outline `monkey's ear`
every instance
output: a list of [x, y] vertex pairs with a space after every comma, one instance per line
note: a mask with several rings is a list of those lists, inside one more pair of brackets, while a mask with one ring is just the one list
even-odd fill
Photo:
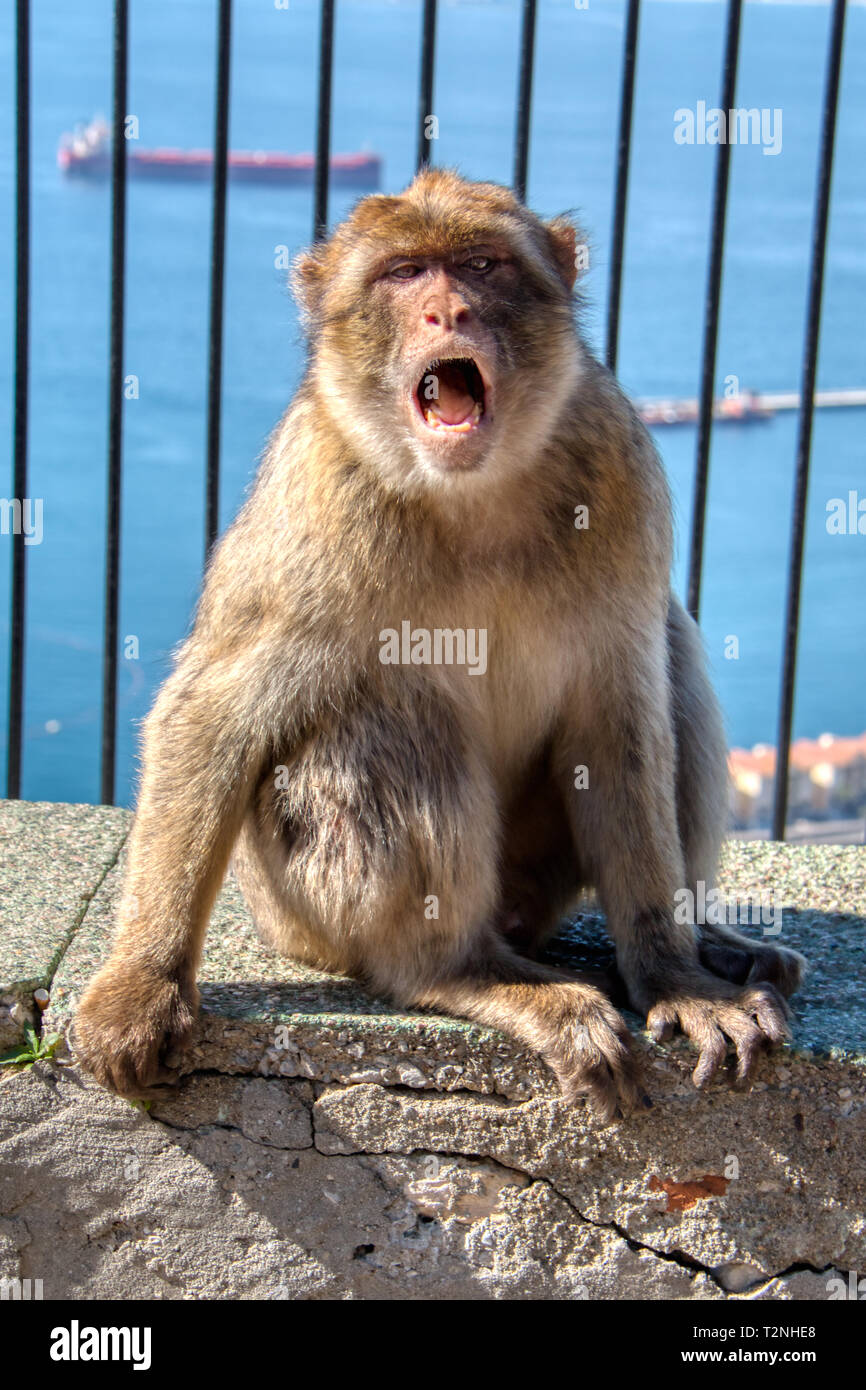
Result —
[[324, 288], [324, 257], [319, 248], [315, 248], [296, 257], [292, 265], [291, 278], [291, 287], [304, 317], [309, 322], [314, 321], [318, 315]]
[[566, 288], [571, 292], [577, 278], [579, 263], [579, 255], [582, 248], [578, 243], [579, 229], [569, 215], [562, 215], [545, 224], [555, 262]]

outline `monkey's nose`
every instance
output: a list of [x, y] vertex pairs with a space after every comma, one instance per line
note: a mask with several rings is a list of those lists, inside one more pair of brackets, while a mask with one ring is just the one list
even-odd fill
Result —
[[470, 311], [466, 305], [460, 303], [452, 306], [436, 305], [428, 305], [422, 312], [422, 318], [425, 326], [443, 329], [445, 331], [451, 331], [458, 327], [465, 326], [470, 317]]

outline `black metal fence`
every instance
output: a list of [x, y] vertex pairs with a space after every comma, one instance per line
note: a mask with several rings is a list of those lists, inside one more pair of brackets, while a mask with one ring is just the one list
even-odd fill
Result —
[[[832, 0], [814, 211], [789, 554], [772, 835], [784, 840], [814, 397], [830, 192], [847, 0]], [[114, 800], [117, 711], [118, 624], [125, 275], [126, 142], [123, 131], [127, 105], [129, 0], [114, 0], [110, 327], [106, 545], [101, 758], [101, 797], [107, 804]], [[232, 0], [215, 0], [217, 63], [215, 95], [205, 517], [205, 555], [216, 537], [218, 523], [223, 313]], [[30, 245], [30, 2], [16, 0], [16, 273], [13, 496], [27, 497]], [[728, 142], [717, 146], [706, 290], [687, 606], [696, 619], [699, 614], [730, 153]], [[634, 94], [641, 0], [626, 0], [626, 5], [606, 332], [606, 362], [616, 369]], [[26, 571], [25, 535], [20, 531], [12, 536], [11, 637], [8, 735], [7, 796], [20, 796], [24, 670]], [[327, 227], [335, 0], [320, 0], [320, 39], [312, 238], [323, 238]], [[537, 0], [524, 0], [517, 81], [514, 187], [521, 199], [525, 196], [529, 156]], [[437, 0], [418, 0], [422, 5], [417, 160], [419, 168], [430, 159], [425, 124], [433, 108]], [[721, 110], [734, 108], [743, 0], [727, 0], [726, 32], [721, 75]]]

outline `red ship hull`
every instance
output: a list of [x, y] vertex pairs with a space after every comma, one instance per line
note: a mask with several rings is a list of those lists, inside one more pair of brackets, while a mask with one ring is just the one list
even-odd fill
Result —
[[[259, 152], [231, 152], [228, 156], [228, 171], [233, 181], [299, 187], [312, 186], [316, 160], [309, 154], [293, 155]], [[129, 175], [142, 178], [190, 181], [209, 181], [213, 171], [213, 154], [206, 150], [157, 149], [153, 150], [128, 150], [127, 169]], [[381, 180], [381, 159], [377, 154], [333, 155], [330, 160], [330, 182], [335, 185], [368, 189], [379, 188]], [[101, 179], [109, 176], [111, 161], [107, 148], [81, 154], [62, 144], [58, 152], [58, 165], [64, 173], [74, 176]]]

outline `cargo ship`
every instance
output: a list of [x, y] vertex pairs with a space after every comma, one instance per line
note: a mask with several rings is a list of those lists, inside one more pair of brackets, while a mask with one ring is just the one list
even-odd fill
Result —
[[[699, 403], [697, 399], [637, 401], [637, 409], [644, 423], [655, 426], [678, 424], [695, 424], [699, 417]], [[735, 397], [714, 399], [712, 412], [714, 420], [745, 422], [770, 419], [775, 412], [756, 392], [746, 391]]]
[[[227, 159], [229, 175], [233, 180], [266, 185], [305, 187], [312, 186], [316, 159], [312, 154], [288, 154], [260, 151], [229, 151]], [[102, 179], [111, 175], [111, 131], [106, 121], [98, 117], [62, 135], [58, 148], [57, 163], [62, 172], [68, 176]], [[175, 148], [137, 149], [130, 143], [127, 150], [127, 173], [135, 177], [188, 181], [208, 181], [212, 175], [214, 159], [212, 150], [184, 150]], [[381, 157], [374, 153], [333, 154], [329, 161], [330, 181], [333, 185], [369, 190], [376, 190], [381, 184]]]
[[[734, 397], [716, 398], [713, 403], [712, 414], [715, 421], [748, 423], [772, 419], [778, 411], [794, 411], [800, 408], [800, 396], [797, 392], [763, 393], [747, 390]], [[635, 404], [641, 419], [650, 426], [659, 426], [697, 423], [699, 416], [699, 401], [694, 399], [638, 400]], [[866, 408], [866, 388], [847, 388], [846, 389], [816, 391], [812, 402], [816, 408]]]

